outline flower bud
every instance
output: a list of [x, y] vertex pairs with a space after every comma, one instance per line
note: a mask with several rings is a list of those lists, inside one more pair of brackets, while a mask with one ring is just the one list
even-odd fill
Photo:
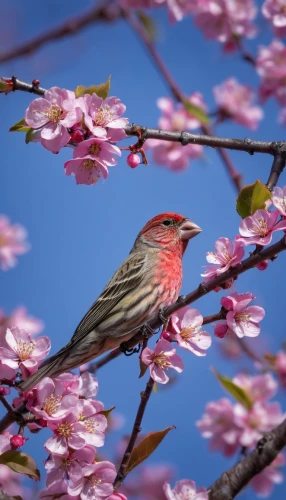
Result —
[[265, 261], [261, 261], [256, 267], [258, 267], [256, 268], [262, 271], [264, 271], [268, 266], [268, 260], [263, 260]]
[[10, 394], [10, 388], [6, 387], [0, 386], [0, 395], [4, 396]]
[[139, 156], [136, 154], [132, 153], [127, 156], [127, 163], [131, 168], [135, 168], [139, 165], [141, 161]]
[[162, 330], [160, 337], [161, 338], [166, 340], [170, 342], [172, 342], [172, 337], [170, 333], [166, 330]]
[[79, 143], [83, 141], [85, 135], [83, 131], [79, 129], [72, 131], [70, 135], [71, 137], [71, 142], [75, 143]]
[[15, 450], [22, 446], [24, 444], [26, 440], [23, 436], [19, 435], [13, 435], [10, 439], [11, 448]]

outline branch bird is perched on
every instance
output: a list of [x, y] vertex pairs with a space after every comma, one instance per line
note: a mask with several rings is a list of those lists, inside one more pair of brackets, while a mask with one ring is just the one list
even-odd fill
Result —
[[177, 300], [182, 281], [182, 258], [189, 240], [201, 232], [201, 228], [184, 216], [174, 213], [164, 213], [153, 218], [145, 225], [137, 237], [129, 255], [112, 277], [101, 294], [88, 311], [76, 329], [69, 343], [54, 355], [49, 358], [39, 367], [38, 371], [18, 386], [24, 392], [33, 387], [46, 376], [53, 377], [77, 367], [99, 356], [107, 351], [115, 348], [135, 335], [141, 327], [156, 317], [160, 309], [166, 307]]

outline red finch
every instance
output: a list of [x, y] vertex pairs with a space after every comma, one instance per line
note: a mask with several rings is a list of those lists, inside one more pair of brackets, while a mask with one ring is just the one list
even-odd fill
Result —
[[156, 318], [160, 309], [165, 307], [176, 301], [182, 283], [182, 258], [189, 240], [201, 232], [201, 228], [184, 216], [174, 213], [164, 213], [153, 218], [146, 224], [137, 237], [129, 255], [112, 277], [101, 294], [93, 304], [77, 327], [73, 336], [68, 344], [42, 364], [36, 373], [31, 376], [19, 386], [22, 391], [27, 391], [37, 384], [44, 376], [55, 377], [62, 373], [73, 369], [91, 360], [129, 340], [143, 325]]

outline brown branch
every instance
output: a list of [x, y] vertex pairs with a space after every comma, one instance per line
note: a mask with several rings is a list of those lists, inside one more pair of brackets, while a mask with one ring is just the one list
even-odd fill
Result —
[[[1, 394], [0, 399], [1, 401], [7, 410], [7, 412], [5, 416], [1, 419], [0, 424], [0, 434], [1, 434], [11, 425], [15, 422], [16, 422], [20, 425], [24, 425], [27, 423], [25, 418], [23, 415], [23, 413], [27, 412], [25, 403], [23, 403], [16, 408], [15, 409], [11, 406], [10, 405], [2, 395]], [[4, 403], [3, 399], [3, 397], [5, 401]]]
[[223, 473], [219, 479], [213, 483], [209, 489], [209, 500], [232, 500], [249, 482], [256, 474], [260, 473], [263, 469], [271, 464], [286, 444], [286, 418], [279, 426], [264, 435], [257, 444], [256, 449], [244, 458], [233, 467]]
[[148, 402], [154, 385], [154, 380], [150, 377], [146, 385], [145, 391], [141, 392], [140, 396], [141, 400], [138, 408], [130, 438], [125, 451], [114, 482], [114, 491], [116, 492], [119, 487], [123, 481], [126, 475], [126, 468], [132, 451], [135, 445], [136, 440], [141, 429], [141, 425], [142, 421], [146, 408]]
[[[140, 136], [139, 142], [141, 146], [147, 139], [157, 139], [169, 142], [177, 142], [184, 146], [188, 144], [195, 144], [212, 147], [218, 149], [219, 153], [222, 154], [222, 148], [246, 152], [252, 155], [255, 153], [269, 154], [275, 156], [280, 155], [285, 158], [286, 152], [286, 141], [272, 142], [268, 142], [252, 140], [248, 138], [244, 139], [226, 138], [203, 134], [195, 134], [184, 131], [169, 131], [141, 126], [136, 124], [124, 126], [125, 133], [129, 136]], [[15, 91], [22, 91], [42, 96], [45, 93], [46, 89], [39, 87], [39, 82], [28, 83], [20, 80], [14, 76], [10, 78], [0, 77], [0, 81], [3, 81], [7, 86], [7, 93]], [[281, 164], [279, 167], [276, 159], [275, 168], [273, 162], [271, 177], [268, 181], [267, 185], [273, 186], [278, 180], [278, 173], [281, 174]], [[232, 171], [232, 175], [239, 175]]]
[[[139, 23], [134, 15], [128, 10], [122, 9], [122, 14], [139, 37], [146, 48], [160, 74], [163, 76], [164, 81], [168, 86], [175, 99], [184, 105], [188, 98], [183, 92], [178, 85], [160, 57], [142, 24]], [[220, 149], [217, 150], [224, 164], [232, 182], [239, 193], [242, 187], [242, 178], [241, 174], [237, 172], [227, 152]], [[212, 131], [210, 126], [202, 125], [201, 127], [203, 134], [212, 135]]]
[[72, 36], [87, 27], [87, 26], [96, 22], [113, 22], [121, 16], [121, 10], [114, 5], [110, 9], [110, 1], [104, 1], [101, 6], [96, 6], [80, 16], [69, 19], [59, 26], [55, 27], [39, 36], [36, 37], [27, 42], [15, 47], [8, 51], [0, 54], [0, 63], [3, 63], [19, 57], [30, 55], [44, 45], [48, 43], [68, 36]]
[[272, 190], [273, 188], [277, 183], [279, 178], [285, 167], [286, 159], [285, 144], [280, 144], [280, 147], [278, 146], [276, 154], [275, 154], [270, 174], [269, 178], [266, 184], [269, 190]]

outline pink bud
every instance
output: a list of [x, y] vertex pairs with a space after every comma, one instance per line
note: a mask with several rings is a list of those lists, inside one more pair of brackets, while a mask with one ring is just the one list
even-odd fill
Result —
[[4, 395], [3, 396], [10, 394], [10, 388], [6, 387], [0, 386], [0, 395]]
[[71, 142], [75, 143], [79, 143], [83, 141], [84, 139], [85, 134], [84, 133], [82, 130], [77, 129], [77, 130], [72, 131], [71, 135], [70, 133], [71, 138]]
[[139, 156], [136, 154], [132, 153], [128, 155], [127, 159], [127, 163], [131, 168], [135, 168], [139, 165], [141, 161]]
[[40, 418], [38, 422], [38, 424], [42, 427], [47, 427], [47, 422], [44, 418]]
[[267, 270], [268, 264], [268, 260], [263, 260], [265, 261], [261, 261], [259, 264], [258, 263], [256, 267], [261, 271], [265, 270], [266, 268]]
[[166, 330], [163, 330], [161, 333], [160, 338], [164, 339], [170, 342], [172, 342], [172, 337], [170, 333]]
[[13, 435], [10, 439], [11, 448], [15, 450], [22, 446], [24, 444], [26, 440], [23, 436], [19, 435]]
[[216, 337], [220, 338], [224, 338], [227, 332], [228, 328], [227, 324], [219, 324], [219, 323], [215, 325], [214, 334]]

